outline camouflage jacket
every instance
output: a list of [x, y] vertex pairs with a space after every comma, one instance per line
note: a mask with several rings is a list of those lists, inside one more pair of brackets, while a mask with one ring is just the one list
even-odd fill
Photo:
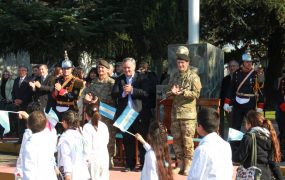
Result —
[[93, 80], [91, 85], [87, 88], [84, 89], [83, 93], [83, 97], [87, 94], [91, 92], [96, 96], [100, 99], [99, 100], [110, 105], [114, 104], [113, 103], [112, 96], [111, 98], [111, 93], [115, 80], [112, 78], [108, 76], [108, 77], [102, 80], [101, 80], [97, 77]]
[[198, 99], [200, 95], [200, 92], [202, 87], [199, 76], [194, 72], [189, 69], [186, 72], [182, 73], [178, 72], [174, 74], [172, 78], [170, 80], [168, 89], [171, 93], [171, 88], [175, 85], [179, 85], [180, 89], [182, 90], [182, 94], [181, 95], [177, 95], [173, 97], [172, 113], [172, 117], [178, 119], [196, 119], [197, 114], [196, 109], [196, 99]]

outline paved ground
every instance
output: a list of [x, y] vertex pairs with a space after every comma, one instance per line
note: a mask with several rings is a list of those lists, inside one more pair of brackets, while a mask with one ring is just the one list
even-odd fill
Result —
[[[0, 154], [0, 179], [2, 179], [1, 173], [6, 173], [13, 174], [15, 170], [15, 167], [17, 156], [14, 155]], [[140, 178], [140, 172], [122, 172], [120, 171], [124, 168], [122, 167], [115, 167], [114, 169], [110, 170], [110, 180], [139, 180]], [[176, 175], [174, 177], [175, 180], [185, 180], [186, 178], [186, 176]], [[9, 179], [4, 179], [7, 180], [11, 180]]]

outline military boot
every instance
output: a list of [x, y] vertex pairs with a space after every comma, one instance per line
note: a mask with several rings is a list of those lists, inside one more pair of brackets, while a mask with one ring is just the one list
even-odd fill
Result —
[[172, 170], [173, 174], [177, 174], [183, 172], [183, 161], [179, 159], [177, 159], [177, 167]]
[[189, 159], [184, 159], [184, 170], [182, 174], [183, 175], [188, 176], [192, 161]]

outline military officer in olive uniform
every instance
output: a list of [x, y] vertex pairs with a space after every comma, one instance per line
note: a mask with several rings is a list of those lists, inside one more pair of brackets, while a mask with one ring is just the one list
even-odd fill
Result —
[[173, 145], [177, 161], [177, 167], [173, 171], [174, 174], [180, 173], [187, 176], [191, 165], [194, 150], [193, 137], [195, 133], [197, 112], [196, 111], [196, 101], [199, 97], [201, 88], [202, 88], [199, 76], [189, 68], [190, 61], [188, 47], [180, 46], [176, 53], [176, 61], [178, 69], [178, 72], [174, 74], [169, 83], [169, 90], [167, 96], [173, 97], [173, 102], [171, 114], [171, 132], [173, 136]]
[[264, 74], [260, 69], [261, 68], [254, 70], [252, 59], [249, 48], [242, 56], [243, 62], [241, 68], [234, 72], [227, 95], [224, 102], [224, 110], [229, 112], [233, 110], [232, 128], [237, 129], [235, 130], [240, 130], [244, 118], [248, 111], [255, 110], [259, 112], [263, 112], [264, 104], [264, 92], [263, 94]]
[[[66, 57], [64, 61], [63, 60], [61, 65], [63, 72], [63, 76], [57, 79], [56, 78], [55, 89], [53, 93], [53, 96], [56, 100], [56, 112], [59, 118], [60, 121], [61, 119], [62, 113], [68, 110], [71, 110], [78, 111], [77, 104], [78, 97], [79, 97], [84, 86], [84, 82], [81, 80], [77, 78], [72, 75], [73, 67], [73, 66], [72, 62], [68, 59], [67, 54]], [[58, 123], [56, 127], [58, 132], [61, 133], [63, 129], [62, 128], [61, 124]]]
[[[115, 80], [108, 75], [108, 72], [110, 68], [110, 64], [106, 61], [102, 59], [98, 61], [98, 67], [97, 69], [98, 73], [98, 77], [96, 77], [90, 87], [84, 89], [82, 96], [82, 98], [83, 98], [90, 93], [92, 93], [92, 96], [96, 96], [99, 98], [100, 102], [102, 102], [114, 107], [114, 104], [111, 95], [111, 93]], [[115, 136], [117, 132], [117, 130], [113, 125], [113, 121], [103, 116], [101, 116], [101, 121], [105, 123], [107, 125], [109, 132], [110, 137], [109, 138], [108, 148], [110, 159], [110, 167], [113, 167], [113, 158], [115, 155]]]

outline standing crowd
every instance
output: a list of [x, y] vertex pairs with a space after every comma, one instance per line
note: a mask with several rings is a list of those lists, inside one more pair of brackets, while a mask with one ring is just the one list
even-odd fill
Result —
[[[272, 175], [277, 179], [283, 179], [277, 164], [281, 159], [279, 141], [270, 121], [266, 120], [262, 114], [264, 107], [264, 97], [263, 88], [264, 80], [262, 68], [254, 68], [251, 55], [248, 50], [242, 57], [243, 62], [240, 67], [236, 61], [230, 61], [230, 75], [224, 78], [221, 93], [221, 101], [227, 118], [230, 122], [229, 126], [237, 130], [241, 130], [242, 123], [245, 122], [245, 134], [240, 143], [233, 142], [230, 144], [219, 137], [220, 115], [224, 116], [212, 108], [200, 109], [197, 114], [196, 103], [202, 89], [202, 85], [199, 77], [190, 67], [191, 60], [187, 47], [179, 46], [176, 52], [176, 62], [178, 71], [169, 79], [166, 96], [173, 100], [171, 112], [171, 132], [176, 160], [175, 167], [172, 166], [167, 142], [168, 138], [167, 131], [162, 122], [154, 120], [153, 114], [156, 103], [156, 86], [158, 81], [156, 73], [149, 71], [147, 62], [142, 62], [136, 70], [136, 60], [130, 57], [123, 59], [122, 63], [118, 63], [114, 66], [103, 59], [99, 59], [95, 68], [91, 68], [85, 79], [83, 68], [73, 66], [66, 53], [65, 57], [55, 69], [52, 74], [48, 74], [48, 68], [45, 64], [33, 67], [33, 75], [28, 77], [28, 68], [24, 66], [18, 66], [18, 77], [14, 80], [6, 69], [1, 77], [1, 110], [18, 111], [19, 115], [10, 113], [9, 117], [11, 128], [10, 134], [18, 135], [21, 148], [17, 164], [16, 176], [20, 176], [24, 179], [49, 179], [82, 180], [86, 179], [99, 180], [109, 179], [109, 169], [114, 166], [113, 159], [116, 153], [115, 135], [120, 131], [112, 125], [115, 122], [103, 116], [99, 113], [100, 102], [104, 103], [116, 108], [115, 120], [121, 115], [127, 106], [135, 110], [138, 115], [128, 130], [134, 136], [123, 132], [123, 141], [125, 152], [125, 167], [124, 172], [142, 170], [140, 179], [151, 180], [173, 180], [173, 174], [180, 174], [188, 176], [188, 180], [205, 179], [230, 180], [233, 175], [233, 162], [242, 164], [246, 169], [251, 166], [251, 153], [253, 146], [252, 133], [256, 134], [257, 154], [257, 166], [262, 172], [261, 179], [270, 179]], [[51, 109], [56, 113], [59, 119], [59, 123], [55, 123], [46, 115]], [[194, 150], [193, 139], [196, 133], [202, 138], [198, 147]], [[140, 142], [138, 146], [140, 165], [136, 170], [136, 139]], [[284, 79], [280, 79], [280, 94], [284, 96], [284, 90], [283, 86]], [[284, 109], [284, 101], [280, 102], [281, 116]], [[5, 130], [0, 126], [1, 136]]]

